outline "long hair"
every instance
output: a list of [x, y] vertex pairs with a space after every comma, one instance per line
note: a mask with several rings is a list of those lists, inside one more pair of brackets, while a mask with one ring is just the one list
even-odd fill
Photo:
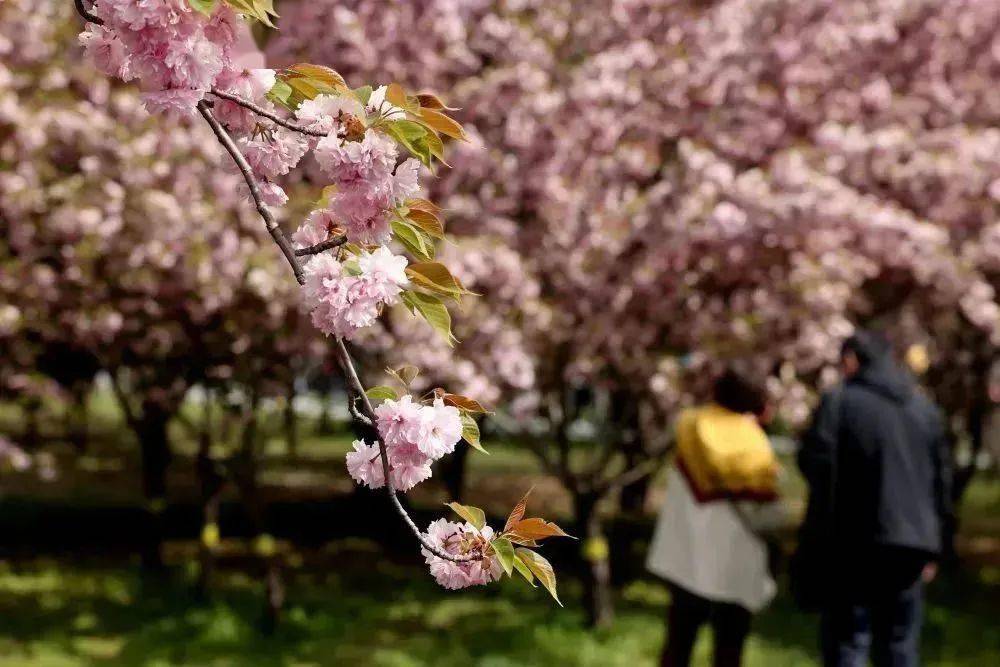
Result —
[[713, 399], [719, 405], [734, 412], [759, 415], [765, 411], [766, 402], [765, 393], [762, 387], [730, 367], [725, 370], [716, 380], [713, 389]]

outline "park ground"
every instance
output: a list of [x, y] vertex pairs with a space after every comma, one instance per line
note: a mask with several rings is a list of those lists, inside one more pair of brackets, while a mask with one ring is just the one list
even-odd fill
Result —
[[[18, 548], [16, 532], [8, 529], [2, 539], [10, 556], [0, 560], [0, 665], [442, 665], [580, 665], [636, 667], [653, 664], [661, 646], [668, 593], [662, 583], [645, 576], [631, 577], [616, 592], [617, 620], [609, 630], [587, 630], [579, 604], [580, 589], [571, 573], [559, 582], [565, 608], [559, 608], [545, 593], [513, 580], [482, 589], [449, 593], [435, 585], [414, 552], [355, 537], [340, 537], [305, 546], [284, 541], [289, 604], [274, 636], [260, 633], [261, 586], [243, 540], [224, 536], [222, 566], [209, 602], [193, 597], [195, 540], [181, 536], [167, 544], [168, 576], [156, 582], [140, 577], [135, 559], [125, 550], [95, 544], [58, 548], [59, 536], [50, 536], [43, 548]], [[1000, 663], [1000, 479], [984, 474], [969, 489], [962, 507], [962, 564], [944, 575], [930, 588], [923, 647], [926, 665], [986, 667]], [[25, 528], [24, 515], [42, 520], [52, 508], [72, 509], [86, 520], [90, 508], [139, 506], [132, 444], [104, 405], [96, 405], [91, 427], [93, 439], [86, 457], [66, 456], [56, 480], [42, 483], [28, 475], [5, 477], [0, 498], [0, 524]], [[295, 460], [290, 461], [277, 433], [267, 443], [263, 478], [271, 498], [290, 503], [349, 492], [350, 486], [343, 473], [342, 454], [349, 440], [346, 434], [305, 437]], [[474, 455], [470, 460], [469, 501], [501, 516], [525, 485], [536, 484], [536, 503], [557, 516], [569, 506], [553, 481], [545, 478], [521, 449], [500, 443], [489, 457]], [[797, 611], [783, 593], [756, 621], [748, 649], [748, 666], [815, 665], [815, 617]], [[190, 448], [178, 430], [179, 455], [173, 466], [172, 495], [182, 501], [192, 494]], [[415, 497], [415, 507], [434, 508], [442, 490], [431, 488]], [[706, 632], [699, 643], [697, 664], [707, 664], [709, 644]], [[13, 428], [17, 413], [0, 409], [0, 427]], [[109, 526], [93, 525], [94, 534], [107, 535]], [[45, 533], [45, 524], [30, 529], [34, 537]]]

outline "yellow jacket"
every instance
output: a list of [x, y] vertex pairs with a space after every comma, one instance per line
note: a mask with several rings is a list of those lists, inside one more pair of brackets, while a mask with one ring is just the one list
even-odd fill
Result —
[[766, 435], [753, 416], [736, 413], [715, 404], [683, 410], [677, 424], [677, 466], [687, 479], [697, 500], [701, 502], [726, 498], [764, 500], [771, 500], [776, 497], [777, 475], [779, 467]]

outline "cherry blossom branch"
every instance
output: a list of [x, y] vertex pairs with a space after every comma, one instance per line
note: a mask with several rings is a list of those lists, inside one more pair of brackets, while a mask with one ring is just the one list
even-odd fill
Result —
[[[413, 521], [401, 503], [396, 492], [391, 483], [388, 457], [385, 445], [380, 435], [378, 435], [379, 451], [385, 482], [385, 487], [392, 502], [398, 514], [414, 533], [422, 546], [439, 558], [454, 562], [467, 562], [482, 559], [483, 554], [478, 552], [458, 556], [450, 554], [438, 548], [426, 538]], [[352, 405], [355, 400], [360, 400], [363, 415], [370, 423], [374, 423], [375, 417], [374, 409], [366, 393], [355, 368], [349, 352], [342, 338], [335, 338], [335, 349], [337, 357], [346, 378], [350, 395], [349, 400]]]
[[314, 130], [300, 126], [287, 120], [273, 113], [254, 103], [234, 94], [214, 88], [209, 92], [215, 96], [232, 102], [240, 106], [285, 128], [311, 136], [316, 137], [326, 137], [329, 133], [318, 130]]
[[208, 103], [204, 99], [197, 104], [198, 110], [212, 129], [219, 141], [227, 151], [240, 170], [248, 187], [257, 210], [264, 222], [266, 228], [290, 265], [299, 285], [303, 285], [305, 281], [303, 269], [292, 246], [264, 202], [258, 185], [251, 168], [236, 143], [228, 132], [215, 117], [212, 113]]
[[89, 11], [86, 7], [83, 0], [74, 0], [76, 9], [82, 18], [87, 21], [99, 25], [104, 25], [104, 21], [100, 18]]
[[338, 247], [344, 244], [347, 240], [345, 235], [340, 235], [314, 245], [296, 249], [295, 256], [308, 256], [320, 253], [330, 249]]
[[[228, 132], [214, 116], [208, 102], [202, 100], [197, 105], [198, 110], [212, 129], [217, 138], [239, 168], [249, 188], [251, 196], [269, 232], [291, 266], [299, 285], [304, 284], [304, 273], [296, 251], [289, 242], [262, 199], [261, 194], [252, 170], [236, 143]], [[391, 483], [388, 456], [385, 443], [379, 434], [378, 443], [386, 490], [398, 514], [415, 535], [422, 546], [437, 557], [454, 562], [466, 562], [483, 559], [483, 554], [479, 552], [456, 556], [439, 549], [424, 536], [401, 503]], [[360, 400], [362, 409], [360, 422], [371, 426], [375, 421], [375, 412], [362, 384], [344, 341], [337, 336], [335, 344], [338, 360], [348, 383], [350, 394], [349, 400], [353, 404], [354, 400]]]

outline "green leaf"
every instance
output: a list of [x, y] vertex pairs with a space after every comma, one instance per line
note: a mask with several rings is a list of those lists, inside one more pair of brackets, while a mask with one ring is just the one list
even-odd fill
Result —
[[436, 214], [424, 210], [412, 209], [407, 212], [405, 217], [409, 222], [423, 231], [429, 236], [436, 239], [444, 239], [444, 226], [441, 220]]
[[343, 262], [342, 267], [345, 273], [350, 276], [360, 276], [362, 273], [359, 263], [356, 259], [351, 259]]
[[476, 507], [463, 505], [455, 502], [445, 504], [450, 508], [458, 515], [477, 529], [481, 531], [486, 525], [485, 513], [481, 509]]
[[402, 218], [395, 216], [390, 221], [393, 232], [397, 240], [412, 254], [417, 258], [424, 261], [431, 261], [434, 256], [434, 248], [432, 240], [421, 230]]
[[436, 331], [442, 335], [449, 346], [453, 346], [456, 340], [451, 331], [451, 318], [447, 309], [438, 297], [407, 290], [402, 293], [402, 301], [411, 311], [419, 313]]
[[294, 91], [290, 85], [284, 81], [277, 79], [266, 96], [273, 102], [283, 105], [287, 108], [291, 108], [291, 99]]
[[354, 89], [354, 94], [363, 105], [367, 105], [373, 90], [372, 86], [368, 85]]
[[521, 574], [532, 587], [537, 587], [534, 581], [534, 576], [531, 571], [521, 558], [520, 555], [515, 553], [513, 565], [515, 570]]
[[548, 591], [560, 606], [562, 605], [557, 593], [555, 573], [549, 561], [536, 552], [529, 549], [518, 547], [516, 552], [527, 567], [531, 572]]
[[274, 9], [272, 0], [225, 0], [235, 11], [246, 16], [257, 20], [271, 28], [275, 27], [272, 21], [272, 17], [277, 18], [278, 16]]
[[490, 543], [501, 565], [508, 576], [512, 575], [513, 571], [515, 556], [514, 548], [511, 542], [504, 538], [496, 538]]
[[207, 16], [211, 16], [217, 6], [218, 0], [188, 0], [188, 4], [195, 10]]
[[398, 119], [387, 124], [386, 129], [388, 133], [408, 150], [413, 155], [429, 166], [432, 152], [428, 142], [428, 137], [435, 137], [431, 134], [423, 126], [416, 122], [404, 119]]
[[389, 125], [389, 128], [400, 136], [409, 141], [412, 141], [426, 136], [427, 130], [418, 123], [410, 120], [400, 119], [392, 121]]
[[366, 392], [366, 395], [373, 400], [396, 400], [398, 397], [397, 392], [392, 387], [382, 385], [369, 388]]
[[406, 269], [406, 274], [412, 283], [429, 291], [457, 299], [466, 294], [471, 294], [451, 272], [445, 265], [439, 262], [422, 262], [409, 265]]
[[390, 368], [386, 368], [386, 372], [402, 384], [407, 387], [420, 375], [420, 369], [416, 366], [407, 364], [394, 369]]
[[426, 108], [419, 110], [419, 116], [425, 124], [435, 131], [450, 137], [464, 141], [468, 139], [462, 127], [458, 122], [437, 110]]
[[463, 428], [462, 435], [463, 439], [471, 446], [475, 449], [485, 454], [489, 454], [482, 446], [480, 440], [480, 431], [477, 423], [474, 417], [467, 412], [462, 411], [460, 416]]

